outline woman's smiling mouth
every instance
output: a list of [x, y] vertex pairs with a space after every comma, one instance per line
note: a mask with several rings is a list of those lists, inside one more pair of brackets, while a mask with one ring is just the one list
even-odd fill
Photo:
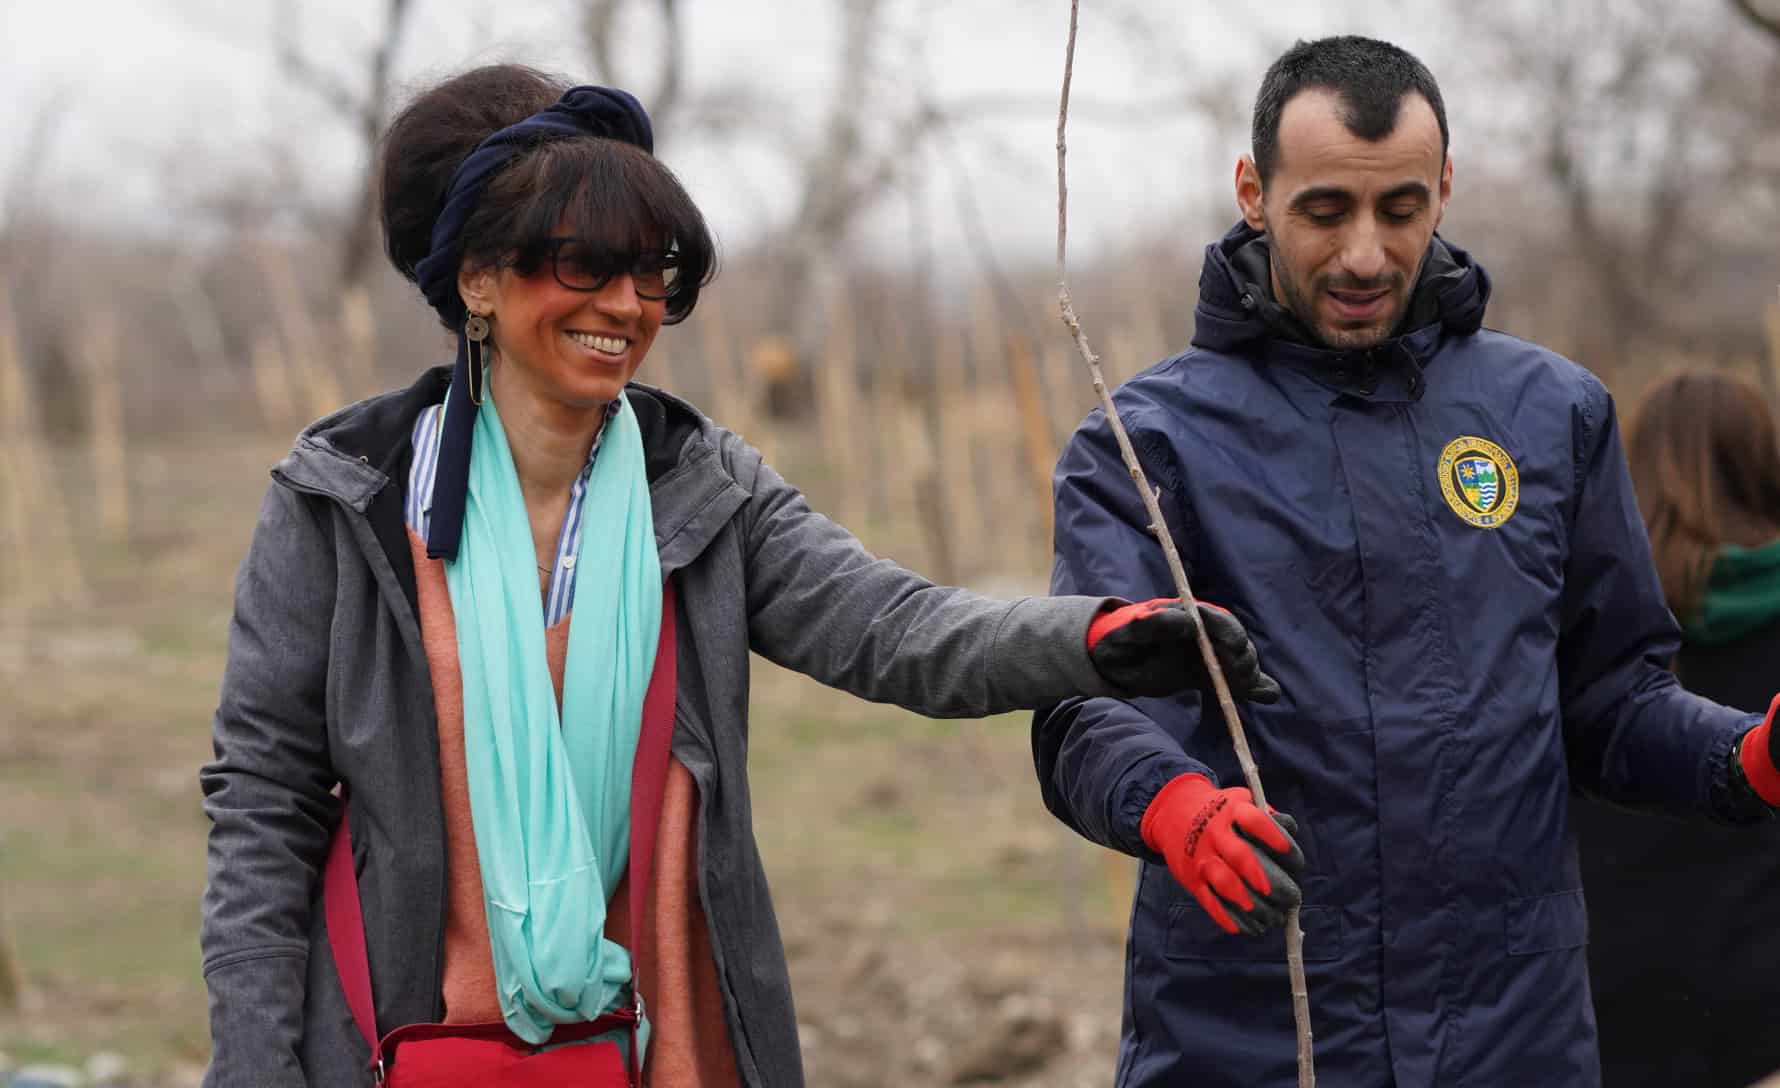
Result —
[[622, 356], [630, 346], [632, 340], [624, 337], [575, 331], [568, 331], [564, 334], [576, 343], [598, 353], [614, 357]]

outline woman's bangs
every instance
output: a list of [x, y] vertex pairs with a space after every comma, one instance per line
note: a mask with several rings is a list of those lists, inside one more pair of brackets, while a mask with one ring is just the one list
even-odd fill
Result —
[[526, 273], [554, 238], [572, 238], [599, 252], [620, 258], [673, 251], [677, 256], [679, 275], [667, 298], [667, 323], [675, 323], [690, 313], [698, 293], [714, 274], [714, 246], [704, 219], [671, 172], [646, 152], [615, 141], [596, 139], [567, 141], [541, 148], [529, 190], [534, 195], [515, 225], [521, 242], [517, 249], [519, 270]]
[[555, 236], [574, 238], [601, 252], [630, 255], [664, 251], [674, 247], [678, 240], [673, 224], [662, 220], [645, 196], [624, 186], [604, 185], [584, 176], [567, 196], [555, 225]]

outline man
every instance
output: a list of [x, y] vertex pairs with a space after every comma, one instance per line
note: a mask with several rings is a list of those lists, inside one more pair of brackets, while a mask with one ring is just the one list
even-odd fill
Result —
[[[1629, 484], [1610, 396], [1588, 372], [1542, 348], [1481, 327], [1490, 281], [1476, 261], [1435, 235], [1452, 189], [1444, 106], [1434, 78], [1414, 57], [1384, 42], [1348, 37], [1297, 44], [1267, 71], [1254, 109], [1252, 154], [1235, 171], [1242, 222], [1206, 253], [1192, 349], [1128, 381], [1114, 397], [1199, 595], [1231, 609], [1284, 696], [1242, 712], [1272, 802], [1300, 822], [1270, 822], [1243, 790], [1224, 724], [1211, 698], [1071, 699], [1035, 716], [1034, 753], [1047, 806], [1085, 837], [1144, 859], [1132, 913], [1118, 1082], [1123, 1087], [1295, 1084], [1291, 1003], [1277, 919], [1300, 896], [1319, 1083], [1334, 1088], [1599, 1084], [1585, 957], [1586, 919], [1567, 804], [1571, 787], [1616, 801], [1743, 823], [1767, 819], [1780, 791], [1766, 723], [1684, 693], [1663, 666], [1678, 646]], [[1173, 588], [1103, 416], [1091, 414], [1057, 466], [1054, 591], [1155, 599]], [[1238, 698], [1273, 695], [1249, 673], [1233, 684]]]

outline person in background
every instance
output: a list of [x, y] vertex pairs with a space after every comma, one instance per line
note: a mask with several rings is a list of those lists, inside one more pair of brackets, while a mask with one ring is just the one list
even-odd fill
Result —
[[[349, 1088], [372, 1083], [371, 1040], [395, 1029], [408, 1033], [389, 1061], [390, 1085], [636, 1085], [635, 1074], [672, 1088], [797, 1088], [804, 1080], [787, 964], [753, 831], [747, 776], [749, 651], [854, 694], [936, 716], [982, 716], [1076, 694], [1155, 695], [1202, 683], [1193, 615], [1174, 602], [1083, 597], [994, 600], [940, 585], [870, 553], [844, 528], [818, 513], [744, 441], [671, 394], [633, 381], [661, 329], [688, 316], [715, 269], [715, 244], [697, 207], [653, 153], [650, 119], [631, 95], [503, 64], [458, 75], [420, 93], [391, 123], [380, 163], [386, 252], [458, 339], [456, 363], [314, 423], [276, 468], [238, 582], [211, 761], [199, 774], [211, 828], [201, 938], [213, 1043], [208, 1088]], [[651, 854], [629, 858], [633, 777], [644, 719], [663, 724], [661, 803], [636, 817], [660, 828]], [[1273, 694], [1235, 620], [1207, 609], [1203, 619], [1245, 697]], [[632, 882], [631, 860], [656, 877]]]
[[[1585, 799], [1574, 806], [1590, 920], [1589, 963], [1606, 1085], [1610, 1088], [1742, 1088], [1780, 1067], [1780, 1031], [1773, 1030], [1773, 1013], [1780, 1005], [1780, 867], [1780, 827], [1750, 831], [1674, 821]], [[1723, 372], [1701, 371], [1672, 375], [1646, 392], [1627, 436], [1630, 470], [1666, 599], [1683, 627], [1675, 671], [1685, 688], [1720, 703], [1751, 712], [1767, 710], [1780, 649], [1780, 441], [1774, 417], [1754, 384]]]

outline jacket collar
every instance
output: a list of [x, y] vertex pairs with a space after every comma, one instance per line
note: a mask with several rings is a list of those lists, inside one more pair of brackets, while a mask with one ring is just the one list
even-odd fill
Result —
[[[368, 520], [413, 602], [411, 560], [401, 513], [401, 488], [391, 483], [405, 480], [413, 454], [411, 436], [415, 421], [424, 407], [442, 402], [451, 371], [443, 366], [427, 371], [410, 387], [353, 404], [311, 425], [299, 437], [292, 451], [273, 470], [273, 476], [285, 485], [328, 498]], [[665, 575], [695, 560], [748, 496], [723, 463], [713, 440], [714, 426], [686, 401], [653, 387], [634, 382], [627, 389], [643, 435], [657, 542]]]
[[1422, 389], [1421, 370], [1432, 362], [1445, 335], [1468, 335], [1480, 329], [1491, 290], [1488, 274], [1467, 252], [1435, 235], [1412, 297], [1410, 310], [1398, 332], [1376, 347], [1359, 351], [1334, 350], [1315, 345], [1298, 320], [1273, 299], [1266, 264], [1267, 236], [1240, 222], [1218, 242], [1208, 246], [1202, 268], [1193, 345], [1223, 354], [1243, 355], [1264, 362], [1285, 364], [1340, 392], [1372, 400], [1417, 400]]

